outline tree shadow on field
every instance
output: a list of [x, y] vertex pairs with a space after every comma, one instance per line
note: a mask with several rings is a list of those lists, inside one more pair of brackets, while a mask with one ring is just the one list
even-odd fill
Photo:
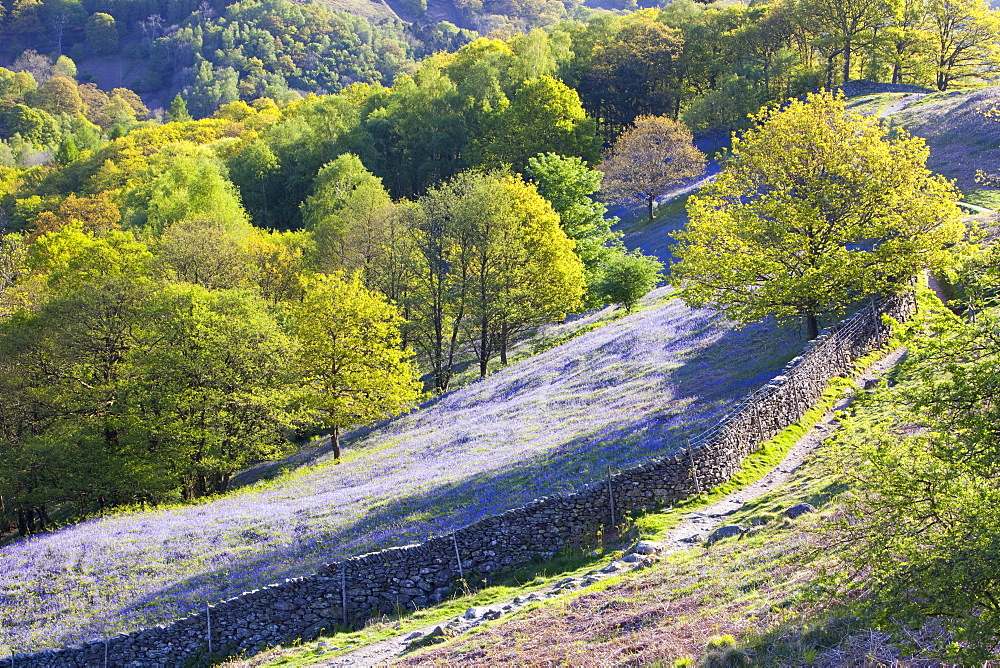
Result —
[[[315, 572], [321, 564], [386, 548], [415, 543], [526, 504], [538, 496], [570, 491], [605, 479], [609, 465], [616, 472], [665, 455], [684, 445], [686, 439], [713, 425], [734, 404], [772, 378], [801, 348], [802, 340], [796, 329], [766, 323], [724, 332], [711, 343], [694, 352], [681, 366], [669, 372], [677, 379], [675, 397], [664, 410], [626, 421], [612, 422], [601, 429], [580, 435], [534, 457], [388, 500], [367, 508], [363, 515], [338, 528], [319, 529], [307, 514], [291, 520], [292, 541], [280, 543], [242, 559], [226, 555], [204, 572], [145, 595], [116, 610], [116, 618], [141, 619], [153, 608], [169, 610], [171, 618], [196, 611], [206, 602], [214, 602], [287, 578]], [[227, 546], [227, 554], [253, 547], [252, 530], [247, 543]], [[334, 470], [326, 484], [336, 485], [339, 470]], [[417, 465], [412, 475], [418, 480], [421, 474]], [[428, 451], [425, 456], [432, 459], [440, 454]]]
[[772, 317], [760, 322], [750, 323], [740, 328], [727, 330], [709, 344], [693, 350], [685, 359], [682, 365], [673, 371], [675, 399], [685, 401], [712, 404], [726, 404], [723, 415], [780, 373], [786, 363], [801, 353], [806, 341], [796, 323], [778, 323]]

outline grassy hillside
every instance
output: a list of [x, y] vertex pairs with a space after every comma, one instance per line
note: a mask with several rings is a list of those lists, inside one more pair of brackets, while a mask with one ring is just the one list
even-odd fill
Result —
[[272, 483], [247, 487], [233, 495], [197, 505], [120, 514], [18, 542], [0, 549], [0, 644], [19, 651], [66, 643], [161, 621], [222, 598], [287, 577], [310, 572], [325, 561], [419, 540], [540, 497], [606, 476], [607, 466], [622, 468], [668, 452], [682, 444], [685, 435], [707, 427], [735, 401], [767, 380], [800, 348], [798, 332], [762, 324], [738, 330], [711, 312], [688, 309], [662, 290], [652, 294], [647, 308], [441, 397], [412, 414], [354, 436], [340, 465], [323, 458]]
[[[544, 602], [434, 648], [419, 650], [392, 665], [459, 665], [688, 666], [752, 665], [757, 666], [936, 665], [930, 658], [949, 641], [937, 624], [909, 629], [906, 635], [913, 645], [859, 617], [825, 586], [823, 574], [850, 571], [836, 527], [845, 493], [855, 484], [845, 463], [873, 420], [892, 414], [894, 399], [910, 385], [904, 367], [889, 373], [890, 382], [901, 382], [897, 389], [862, 395], [848, 413], [841, 413], [831, 426], [841, 426], [778, 489], [736, 507], [721, 522], [755, 528], [741, 537], [675, 552], [650, 569], [587, 587], [584, 591]], [[670, 541], [675, 516], [650, 515], [638, 522], [636, 537]], [[783, 511], [800, 502], [814, 505], [818, 512], [790, 520]], [[266, 665], [313, 665], [287, 658]], [[727, 634], [735, 642], [720, 641]]]
[[914, 134], [925, 138], [931, 150], [928, 168], [956, 181], [957, 185], [972, 204], [982, 204], [984, 198], [994, 201], [987, 193], [992, 190], [976, 182], [976, 170], [992, 173], [1000, 172], [1000, 122], [983, 114], [1000, 102], [1000, 87], [974, 90], [961, 89], [912, 98], [907, 104], [889, 114], [887, 118], [891, 123], [899, 125]]

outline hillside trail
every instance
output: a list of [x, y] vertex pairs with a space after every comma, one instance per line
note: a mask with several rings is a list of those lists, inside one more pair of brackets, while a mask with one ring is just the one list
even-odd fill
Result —
[[[636, 555], [629, 555], [622, 559], [613, 561], [604, 568], [592, 571], [584, 578], [566, 578], [553, 585], [481, 608], [471, 608], [465, 615], [407, 632], [316, 663], [316, 667], [369, 668], [388, 665], [411, 649], [413, 642], [428, 637], [451, 637], [467, 631], [486, 620], [499, 618], [533, 602], [561, 596], [610, 576], [647, 565], [649, 561]], [[662, 548], [659, 554], [664, 555], [695, 547], [714, 530], [726, 523], [726, 518], [748, 503], [776, 489], [791, 477], [815, 448], [834, 433], [839, 424], [835, 413], [851, 405], [855, 393], [850, 393], [839, 399], [816, 424], [793, 445], [780, 463], [757, 481], [695, 512], [689, 513], [661, 542]], [[906, 356], [906, 348], [900, 347], [881, 358], [856, 378], [857, 388], [863, 389], [880, 378]], [[320, 643], [333, 652], [340, 649], [333, 640]]]
[[927, 95], [926, 93], [915, 93], [913, 94], [905, 95], [884, 108], [879, 114], [880, 118], [885, 117], [903, 110]]

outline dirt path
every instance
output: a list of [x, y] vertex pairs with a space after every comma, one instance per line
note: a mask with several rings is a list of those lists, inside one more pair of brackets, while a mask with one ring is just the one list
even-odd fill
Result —
[[[673, 530], [665, 542], [668, 546], [667, 553], [690, 547], [698, 542], [694, 537], [705, 539], [714, 530], [725, 523], [726, 517], [738, 510], [744, 505], [777, 488], [792, 476], [810, 453], [836, 430], [837, 424], [835, 412], [843, 409], [851, 403], [853, 396], [849, 395], [841, 399], [821, 418], [819, 422], [796, 442], [785, 456], [781, 463], [756, 482], [699, 511], [686, 515], [684, 521]], [[881, 377], [905, 356], [907, 350], [901, 347], [888, 354], [859, 376], [856, 382], [860, 388], [864, 388], [866, 383]]]
[[915, 93], [900, 98], [883, 109], [879, 115], [879, 117], [884, 117], [898, 112], [906, 108], [926, 95], [925, 93]]
[[[414, 641], [435, 636], [452, 637], [468, 631], [484, 621], [501, 617], [533, 602], [560, 596], [587, 586], [602, 579], [645, 565], [648, 559], [638, 554], [630, 554], [580, 578], [566, 578], [549, 587], [482, 608], [471, 608], [462, 616], [434, 624], [382, 641], [364, 646], [339, 656], [319, 662], [315, 666], [365, 668], [387, 665], [407, 652]], [[724, 523], [727, 517], [747, 503], [775, 489], [789, 479], [812, 451], [836, 430], [835, 412], [849, 406], [853, 397], [848, 395], [838, 401], [819, 422], [795, 443], [781, 462], [758, 481], [696, 512], [690, 513], [661, 543], [663, 555], [691, 548]], [[905, 356], [906, 348], [899, 348], [884, 357], [859, 376], [856, 382], [859, 388], [881, 377]], [[329, 652], [343, 649], [331, 640], [324, 643]], [[698, 536], [700, 540], [693, 541], [692, 536]]]

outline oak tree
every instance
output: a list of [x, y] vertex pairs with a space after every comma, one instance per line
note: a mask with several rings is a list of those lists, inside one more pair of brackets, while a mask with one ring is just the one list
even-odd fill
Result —
[[762, 112], [754, 119], [760, 124], [735, 140], [721, 176], [689, 200], [690, 225], [676, 235], [678, 242], [670, 280], [692, 306], [713, 305], [738, 321], [752, 321], [771, 314], [780, 318], [805, 318], [811, 339], [818, 333], [818, 316], [836, 312], [865, 296], [895, 291], [905, 285], [918, 270], [945, 266], [950, 260], [949, 246], [961, 241], [965, 230], [955, 204], [957, 194], [951, 183], [925, 169], [928, 150], [922, 138], [891, 133], [874, 118], [846, 113], [844, 99], [827, 92]]
[[315, 413], [329, 430], [335, 459], [341, 458], [340, 435], [344, 429], [393, 416], [410, 408], [420, 395], [415, 366], [409, 360], [411, 353], [401, 348], [398, 310], [381, 296], [365, 288], [357, 275], [347, 278], [337, 275], [321, 275], [305, 280], [302, 300], [289, 306], [289, 326], [300, 346], [297, 365], [303, 387], [302, 401], [305, 407]]
[[635, 125], [621, 134], [609, 151], [601, 168], [605, 175], [603, 190], [609, 197], [618, 202], [626, 202], [634, 198], [646, 204], [650, 221], [653, 217], [655, 199], [667, 189], [703, 173], [705, 166], [705, 156], [694, 146], [691, 132], [682, 124], [666, 116], [641, 116], [635, 120]]

